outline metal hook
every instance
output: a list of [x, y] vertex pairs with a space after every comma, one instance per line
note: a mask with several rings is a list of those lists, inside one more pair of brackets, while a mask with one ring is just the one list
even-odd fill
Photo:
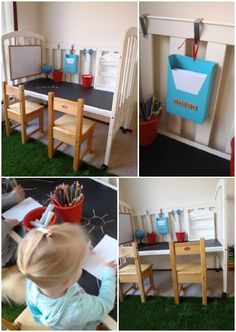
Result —
[[92, 56], [94, 52], [93, 49], [90, 49], [86, 52], [91, 56]]
[[143, 34], [143, 35], [146, 39], [148, 37], [147, 26], [147, 16], [150, 14], [143, 14], [145, 15], [141, 15], [140, 18], [140, 22]]
[[197, 18], [194, 22], [194, 43], [197, 44], [199, 43], [200, 39], [200, 24], [202, 23], [203, 19], [204, 18]]
[[70, 54], [74, 54], [74, 44], [71, 45]]

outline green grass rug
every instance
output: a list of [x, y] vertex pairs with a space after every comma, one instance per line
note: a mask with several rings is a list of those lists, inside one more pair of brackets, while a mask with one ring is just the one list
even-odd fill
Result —
[[21, 305], [11, 304], [4, 303], [3, 305], [2, 303], [2, 317], [7, 320], [11, 322], [15, 322], [13, 321], [22, 313], [26, 306], [25, 305]]
[[85, 162], [81, 161], [79, 171], [75, 172], [72, 167], [73, 161], [72, 157], [57, 150], [53, 159], [48, 159], [48, 146], [38, 141], [31, 138], [28, 143], [23, 145], [21, 142], [21, 136], [19, 132], [13, 131], [9, 138], [5, 133], [5, 127], [2, 130], [2, 176], [115, 176], [115, 174], [101, 170], [89, 165]]
[[120, 316], [119, 321], [119, 326], [120, 330], [234, 330], [234, 298], [208, 298], [208, 303], [206, 307], [201, 304], [201, 298], [182, 298], [179, 305], [174, 305], [174, 297], [157, 297], [151, 296], [147, 297], [146, 303], [141, 303], [140, 296], [126, 296], [123, 303], [120, 303], [120, 308], [119, 312]]

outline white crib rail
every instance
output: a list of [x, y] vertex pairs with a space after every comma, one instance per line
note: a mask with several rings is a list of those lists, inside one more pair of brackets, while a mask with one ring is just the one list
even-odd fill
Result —
[[115, 135], [122, 123], [127, 128], [124, 121], [131, 118], [126, 116], [132, 114], [133, 98], [134, 98], [137, 74], [137, 49], [138, 45], [137, 40], [137, 29], [133, 27], [128, 30], [123, 36], [121, 43], [120, 60], [118, 67], [117, 76], [114, 98], [112, 109], [112, 117], [114, 117], [114, 126], [113, 135]]
[[108, 137], [105, 158], [104, 164], [107, 165], [108, 163], [112, 145], [112, 141], [122, 125], [126, 128], [130, 128], [130, 123], [134, 108], [135, 91], [137, 75], [137, 51], [138, 47], [137, 38], [137, 29], [134, 27], [132, 27], [124, 34], [121, 40], [121, 44], [120, 57], [117, 72], [116, 84], [115, 89], [113, 100], [111, 120], [108, 133]]
[[[45, 41], [44, 37], [39, 34], [33, 32], [25, 31], [16, 31], [3, 35], [2, 38], [2, 44], [3, 66], [3, 80], [7, 81], [9, 85], [10, 84], [18, 84], [26, 81], [26, 78], [19, 79], [17, 80], [11, 81], [10, 76], [10, 72], [9, 51], [9, 45], [42, 45], [43, 53], [42, 52], [43, 63], [45, 60], [45, 55], [44, 51]], [[31, 76], [27, 78], [28, 80], [33, 79], [40, 77], [40, 75], [34, 75], [36, 76]]]
[[[40, 75], [32, 76], [27, 78], [23, 78], [19, 80], [11, 81], [10, 77], [9, 54], [8, 45], [43, 45], [43, 59], [42, 63], [48, 63], [55, 69], [63, 69], [64, 65], [64, 60], [65, 54], [69, 54], [73, 44], [74, 52], [75, 54], [79, 55], [78, 73], [74, 74], [64, 73], [64, 80], [69, 82], [78, 83], [82, 83], [81, 78], [81, 74], [92, 74], [94, 78], [94, 87], [100, 89], [100, 87], [96, 85], [100, 58], [106, 54], [115, 55], [120, 52], [116, 46], [105, 46], [83, 45], [76, 44], [54, 43], [45, 43], [44, 37], [36, 33], [25, 31], [19, 31], [6, 34], [2, 37], [3, 62], [4, 74], [4, 79], [10, 84], [16, 84], [40, 77]], [[102, 89], [108, 91], [114, 91], [114, 87], [108, 84], [105, 84]], [[92, 49], [94, 54], [90, 55], [87, 51]], [[115, 74], [113, 79], [116, 80]]]
[[[176, 241], [176, 234], [175, 236], [176, 231], [175, 227], [171, 220], [171, 215], [172, 211], [180, 210], [180, 225], [181, 231], [185, 231], [189, 235], [189, 215], [191, 211], [201, 209], [212, 211], [216, 214], [220, 213], [219, 212], [216, 207], [216, 202], [207, 202], [209, 203], [196, 204], [185, 206], [157, 208], [151, 209], [145, 212], [139, 214], [135, 213], [133, 215], [134, 224], [136, 229], [142, 230], [146, 233], [155, 232], [157, 231], [156, 226], [156, 216], [157, 218], [162, 210], [162, 215], [169, 218], [169, 234], [165, 235], [159, 236], [158, 241], [160, 242], [167, 241], [171, 238]], [[222, 225], [219, 226], [222, 227]]]
[[[225, 66], [225, 61], [227, 45], [234, 46], [234, 26], [224, 23], [211, 22], [203, 20], [200, 38], [201, 42], [207, 43], [205, 54], [200, 56], [207, 59], [218, 63], [216, 76], [214, 82], [214, 86], [208, 118], [203, 124], [199, 125], [173, 115], [165, 114], [166, 117], [158, 131], [163, 134], [169, 137], [229, 160], [230, 159], [229, 146], [234, 132], [232, 125], [229, 129], [230, 135], [226, 138], [227, 142], [223, 147], [217, 149], [213, 139], [214, 131], [214, 123], [216, 119], [216, 112], [217, 104], [222, 93], [221, 81]], [[169, 54], [177, 53], [186, 54], [185, 46], [179, 49], [177, 48], [188, 38], [193, 37], [193, 19], [186, 19], [167, 17], [161, 17], [146, 15], [146, 19], [148, 30], [147, 38], [144, 37], [140, 30], [140, 80], [142, 98], [147, 99], [150, 95], [154, 93], [155, 80], [154, 75], [154, 63], [153, 42], [153, 36], [156, 35], [169, 37]], [[165, 91], [161, 97], [165, 106]], [[160, 49], [160, 56], [164, 54]], [[231, 123], [235, 123], [233, 117]]]
[[[54, 43], [49, 43], [45, 45], [46, 61], [48, 63], [55, 69], [62, 69], [64, 66], [64, 60], [65, 54], [69, 54], [72, 46], [74, 50], [74, 54], [79, 55], [78, 68], [78, 72], [75, 74], [64, 73], [63, 81], [82, 84], [81, 76], [84, 74], [89, 74], [93, 75], [94, 79], [93, 84], [96, 89], [100, 89], [100, 86], [97, 82], [97, 77], [99, 74], [99, 62], [102, 56], [106, 54], [115, 55], [119, 53], [119, 49], [115, 47], [99, 46], [84, 45], [76, 44]], [[114, 91], [113, 85], [105, 84], [102, 89], [108, 91]], [[88, 54], [88, 49], [93, 51], [92, 55]], [[115, 81], [115, 75], [114, 78]]]

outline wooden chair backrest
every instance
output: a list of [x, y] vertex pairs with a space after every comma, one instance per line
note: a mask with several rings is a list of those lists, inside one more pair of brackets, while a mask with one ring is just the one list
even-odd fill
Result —
[[4, 105], [5, 107], [9, 107], [9, 97], [13, 97], [19, 100], [20, 104], [20, 107], [24, 112], [25, 108], [25, 98], [24, 89], [24, 85], [20, 85], [17, 87], [8, 85], [4, 80], [3, 85], [3, 93]]
[[130, 258], [134, 259], [134, 263], [136, 267], [137, 274], [140, 278], [141, 276], [141, 263], [137, 248], [136, 243], [133, 242], [131, 245], [132, 246], [120, 246], [119, 249], [119, 259], [125, 259]]
[[137, 258], [138, 255], [135, 243], [131, 243], [133, 244], [130, 246], [120, 246], [119, 249], [119, 258], [122, 259], [131, 258], [135, 258], [133, 259]]
[[194, 242], [192, 242], [174, 243], [174, 241], [169, 241], [170, 256], [172, 268], [176, 269], [176, 256], [177, 256], [200, 255], [202, 271], [207, 269], [206, 268], [205, 247], [205, 239], [201, 237], [200, 241]]
[[[174, 243], [174, 245], [175, 255], [179, 256], [180, 255], [193, 255], [200, 254], [201, 250], [201, 246], [204, 246], [205, 248], [205, 241], [203, 238], [199, 241], [195, 242], [184, 242]], [[169, 241], [172, 242], [174, 241]]]
[[78, 136], [80, 137], [82, 133], [83, 117], [84, 103], [84, 99], [78, 99], [77, 102], [57, 97], [55, 97], [55, 93], [53, 92], [49, 92], [48, 97], [48, 104], [49, 122], [49, 126], [53, 126], [54, 124], [54, 112], [57, 111], [70, 115], [75, 116], [76, 118], [76, 137]]

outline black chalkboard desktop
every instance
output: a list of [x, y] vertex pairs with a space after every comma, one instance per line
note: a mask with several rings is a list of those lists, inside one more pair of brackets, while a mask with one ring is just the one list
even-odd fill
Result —
[[60, 83], [56, 83], [51, 79], [40, 78], [33, 80], [24, 83], [25, 90], [37, 93], [43, 95], [48, 95], [49, 92], [55, 92], [57, 97], [63, 98], [75, 101], [80, 98], [85, 99], [85, 103], [86, 105], [106, 110], [111, 111], [112, 107], [113, 97], [113, 93], [107, 91], [99, 90], [92, 88], [83, 88], [83, 86], [79, 84], [67, 82], [64, 81]]

